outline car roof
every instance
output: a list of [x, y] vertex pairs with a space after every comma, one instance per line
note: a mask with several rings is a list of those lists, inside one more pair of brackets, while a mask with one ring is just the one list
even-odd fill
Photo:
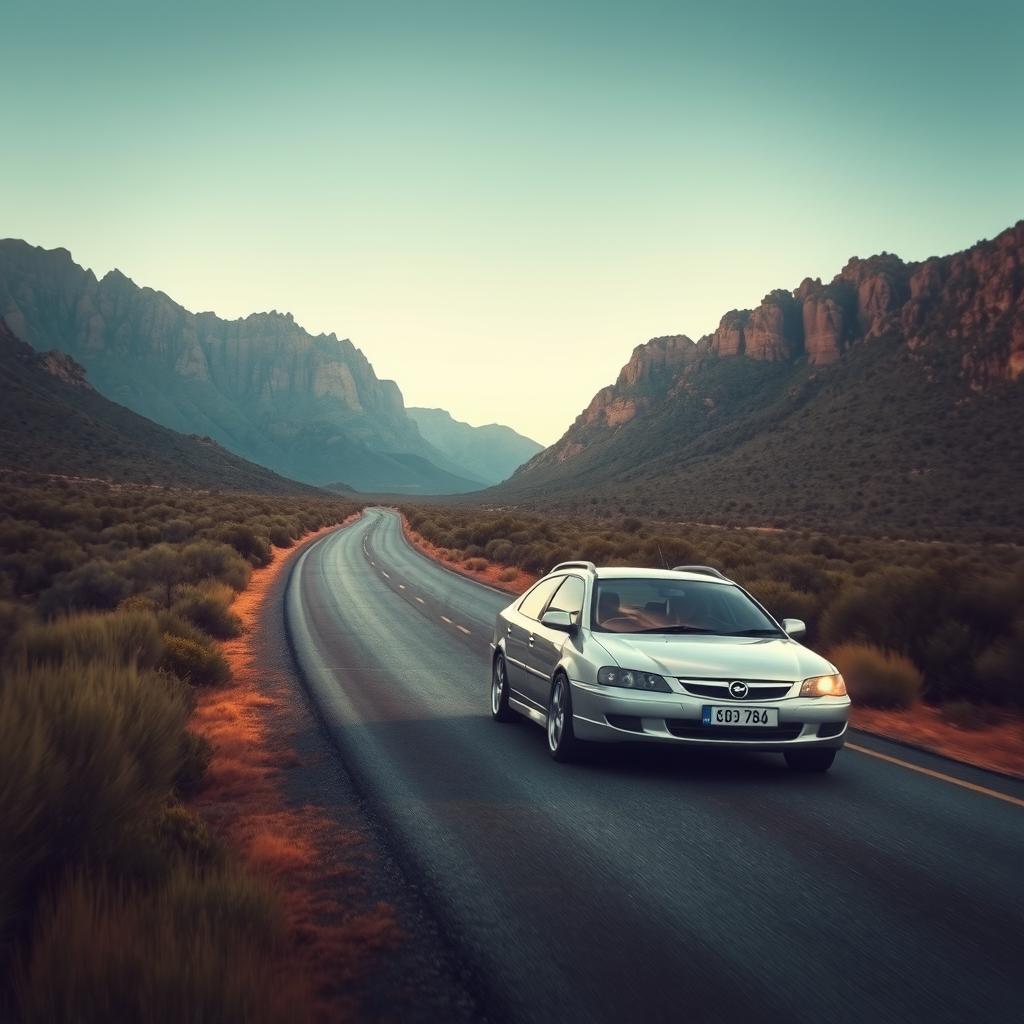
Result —
[[718, 584], [723, 585], [734, 585], [732, 581], [722, 578], [718, 578], [705, 573], [674, 571], [676, 570], [618, 566], [620, 567], [596, 567], [597, 578], [601, 580], [630, 579], [662, 579], [683, 580]]

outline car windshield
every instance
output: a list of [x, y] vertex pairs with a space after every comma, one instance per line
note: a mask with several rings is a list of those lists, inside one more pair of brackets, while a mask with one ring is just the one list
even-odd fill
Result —
[[591, 627], [598, 632], [637, 634], [644, 633], [780, 637], [786, 635], [738, 587], [714, 582], [659, 578], [600, 579], [596, 584]]

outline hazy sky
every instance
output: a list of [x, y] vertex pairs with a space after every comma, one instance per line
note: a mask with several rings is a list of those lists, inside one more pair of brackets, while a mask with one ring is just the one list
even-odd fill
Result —
[[0, 0], [3, 158], [0, 162], [0, 234], [63, 247], [100, 274], [116, 265], [138, 283], [160, 288], [189, 308], [232, 317], [270, 308], [291, 311], [306, 328], [351, 337], [382, 376], [397, 379], [409, 404], [440, 406], [473, 423], [503, 421], [544, 442], [554, 441], [599, 388], [613, 379], [635, 344], [662, 333], [708, 333], [725, 310], [754, 304], [773, 286], [795, 287], [805, 275], [831, 277], [850, 256], [889, 250], [914, 259], [963, 248], [1024, 216], [1024, 11], [1022, 3], [780, 2], [477, 2], [97, 3]]

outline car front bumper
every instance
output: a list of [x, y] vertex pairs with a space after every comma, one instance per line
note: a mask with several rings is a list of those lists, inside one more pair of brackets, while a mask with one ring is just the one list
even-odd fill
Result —
[[[776, 751], [797, 748], [840, 749], [845, 740], [850, 704], [848, 698], [823, 697], [813, 698], [790, 697], [760, 701], [725, 701], [673, 692], [669, 694], [620, 691], [614, 688], [573, 681], [571, 685], [574, 733], [580, 740], [602, 742], [664, 742], [699, 746]], [[736, 707], [753, 706], [778, 709], [778, 728], [701, 726], [702, 707], [708, 704]]]

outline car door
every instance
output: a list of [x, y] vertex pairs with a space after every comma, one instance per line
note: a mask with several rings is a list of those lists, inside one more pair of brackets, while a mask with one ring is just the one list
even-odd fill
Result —
[[[508, 611], [505, 620], [505, 652], [509, 683], [515, 697], [526, 702], [532, 707], [536, 706], [535, 700], [530, 699], [530, 694], [536, 689], [529, 684], [532, 674], [527, 664], [530, 647], [534, 641], [534, 631], [540, 616], [551, 597], [564, 580], [564, 576], [544, 578], [527, 592], [521, 600]], [[542, 705], [539, 709], [543, 710], [547, 705]]]
[[[526, 664], [529, 676], [527, 683], [529, 697], [546, 708], [549, 697], [550, 682], [561, 656], [564, 645], [570, 635], [563, 630], [551, 628], [538, 621], [533, 626], [531, 639], [528, 635]], [[581, 577], [570, 575], [565, 577], [558, 589], [541, 611], [541, 618], [548, 610], [564, 611], [570, 614], [574, 623], [579, 625], [585, 596], [585, 583]]]

